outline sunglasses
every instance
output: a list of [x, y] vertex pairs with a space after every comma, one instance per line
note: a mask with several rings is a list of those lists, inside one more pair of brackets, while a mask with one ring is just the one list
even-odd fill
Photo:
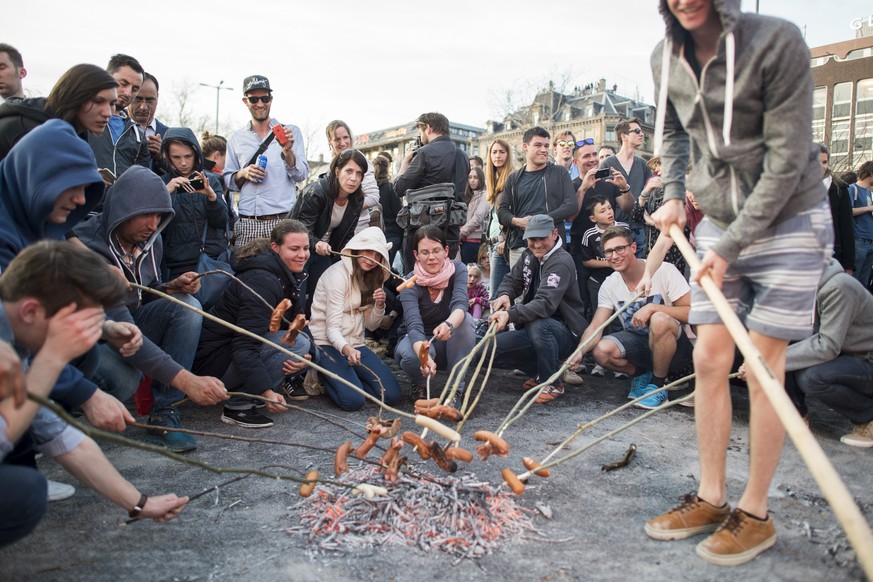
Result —
[[556, 146], [561, 147], [573, 146], [574, 142], [570, 140], [560, 140], [556, 142]]
[[627, 133], [643, 134], [644, 133], [642, 129], [638, 128], [636, 128], [628, 131]]
[[594, 138], [588, 137], [590, 138], [585, 138], [575, 142], [576, 147], [581, 147], [585, 145], [594, 145]]
[[246, 98], [250, 104], [257, 104], [260, 100], [260, 102], [265, 104], [270, 103], [273, 97], [270, 95], [266, 95], [264, 96], [247, 96]]

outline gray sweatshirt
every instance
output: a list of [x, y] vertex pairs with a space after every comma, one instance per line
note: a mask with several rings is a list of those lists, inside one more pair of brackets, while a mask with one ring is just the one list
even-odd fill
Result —
[[842, 267], [836, 260], [832, 260], [820, 281], [816, 301], [816, 331], [811, 337], [788, 346], [786, 357], [786, 371], [793, 371], [832, 361], [841, 355], [855, 356], [873, 362], [873, 296], [853, 277], [845, 273]]
[[740, 12], [740, 0], [712, 0], [723, 26], [715, 57], [707, 63], [699, 63], [702, 68], [699, 81], [685, 55], [686, 33], [669, 11], [666, 0], [661, 0], [660, 9], [667, 26], [666, 38], [655, 48], [651, 60], [658, 101], [655, 147], [662, 157], [664, 200], [685, 199], [685, 171], [690, 160], [694, 167], [687, 183], [707, 217], [727, 230], [713, 249], [726, 260], [734, 260], [742, 249], [759, 239], [768, 228], [813, 207], [827, 198], [822, 181], [817, 149], [812, 140], [812, 86], [808, 48], [798, 28], [785, 20]]

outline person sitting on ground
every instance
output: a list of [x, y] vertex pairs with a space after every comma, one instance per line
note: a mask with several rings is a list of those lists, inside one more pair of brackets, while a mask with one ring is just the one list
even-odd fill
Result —
[[[389, 247], [381, 230], [377, 227], [368, 227], [353, 237], [342, 251], [341, 261], [331, 266], [319, 280], [313, 299], [311, 329], [313, 339], [326, 357], [320, 360], [321, 366], [390, 406], [400, 398], [400, 386], [388, 366], [364, 344], [364, 329], [374, 330], [393, 321], [386, 313], [386, 294], [382, 285], [390, 276], [383, 267], [388, 267]], [[366, 397], [333, 378], [322, 374], [322, 380], [328, 395], [342, 410], [351, 411], [363, 408]]]
[[[595, 332], [615, 311], [621, 308], [630, 300], [646, 272], [646, 261], [636, 258], [636, 245], [629, 229], [622, 227], [610, 227], [602, 234], [601, 241], [604, 257], [614, 271], [604, 282], [598, 293], [598, 306], [591, 323], [582, 336], [583, 342], [592, 338], [586, 347], [570, 364], [576, 364], [588, 351], [593, 351], [595, 361], [604, 368], [633, 376], [629, 398], [634, 399], [660, 389], [664, 384], [668, 374], [677, 372], [690, 364], [692, 356], [692, 345], [684, 328], [688, 321], [691, 298], [689, 284], [671, 263], [662, 263], [651, 278], [651, 291], [624, 311], [620, 317], [624, 330], [602, 337], [602, 331]], [[640, 400], [635, 406], [646, 409], [653, 409], [668, 399], [663, 391]]]
[[[257, 239], [244, 246], [237, 255], [236, 275], [250, 290], [233, 281], [229, 283], [214, 306], [209, 309], [210, 314], [278, 344], [286, 334], [288, 326], [283, 323], [277, 332], [270, 332], [271, 306], [275, 307], [286, 298], [292, 305], [284, 314], [289, 321], [304, 311], [307, 277], [304, 268], [310, 254], [309, 233], [303, 224], [295, 220], [282, 220], [274, 227], [269, 239]], [[305, 364], [272, 347], [211, 320], [203, 322], [193, 368], [196, 373], [219, 377], [230, 391], [256, 395], [276, 401], [265, 408], [270, 412], [284, 412], [285, 394], [292, 399], [303, 399], [302, 374]], [[226, 423], [249, 428], [267, 428], [273, 426], [273, 420], [257, 411], [260, 401], [234, 395], [225, 405], [221, 420]], [[291, 345], [281, 344], [302, 358], [311, 359], [309, 339], [301, 332]]]
[[[196, 376], [190, 372], [200, 332], [202, 316], [178, 304], [141, 290], [131, 290], [124, 305], [108, 310], [107, 315], [114, 320], [136, 324], [145, 336], [142, 349], [127, 358], [103, 345], [99, 346], [99, 363], [93, 377], [99, 385], [123, 402], [136, 391], [143, 373], [152, 379], [151, 390], [154, 399], [149, 418], [150, 424], [168, 428], [181, 428], [180, 412], [173, 405], [187, 396], [199, 405], [212, 405], [227, 399], [226, 390], [218, 378]], [[147, 168], [132, 165], [105, 194], [103, 212], [74, 228], [70, 237], [101, 255], [110, 265], [118, 268], [129, 282], [156, 288], [195, 308], [201, 307], [194, 295], [201, 287], [195, 272], [187, 272], [166, 283], [162, 282], [158, 266], [164, 252], [160, 234], [174, 215], [169, 192], [161, 179]], [[179, 432], [156, 430], [151, 434], [158, 442], [174, 452], [185, 452], [197, 447], [193, 436]]]
[[482, 272], [479, 266], [475, 263], [469, 263], [467, 266], [467, 283], [469, 306], [469, 312], [476, 321], [481, 320], [484, 313], [489, 307], [489, 293], [482, 282]]
[[[495, 367], [518, 368], [533, 377], [524, 383], [527, 389], [548, 380], [557, 372], [561, 361], [570, 355], [587, 323], [576, 279], [576, 271], [573, 259], [564, 248], [563, 240], [551, 216], [540, 214], [527, 219], [523, 236], [529, 246], [501, 284], [491, 305], [492, 314], [489, 320], [498, 322], [498, 331], [513, 323], [517, 329], [497, 334]], [[549, 403], [565, 392], [559, 377], [536, 398], [538, 404]], [[520, 297], [521, 303], [513, 304]]]
[[[431, 225], [417, 229], [411, 241], [415, 260], [413, 273], [417, 278], [414, 286], [401, 292], [400, 299], [403, 309], [403, 323], [399, 331], [400, 339], [395, 351], [395, 359], [403, 371], [409, 375], [413, 384], [413, 398], [421, 398], [426, 396], [425, 376], [434, 376], [438, 369], [450, 369], [472, 351], [475, 344], [475, 335], [472, 317], [468, 314], [467, 281], [467, 268], [463, 263], [449, 259], [449, 249], [445, 234], [441, 228]], [[419, 355], [422, 345], [430, 341], [427, 366], [421, 366]]]
[[[105, 308], [120, 303], [126, 294], [126, 285], [93, 252], [58, 241], [41, 241], [23, 250], [8, 266], [0, 277], [0, 339], [4, 346], [13, 344], [18, 352], [27, 392], [48, 398], [62, 370], [68, 362], [90, 350], [101, 337]], [[176, 517], [189, 499], [172, 495], [146, 497], [117, 472], [94, 441], [79, 431], [69, 427], [64, 436], [65, 451], [46, 449], [75, 477], [114, 503], [131, 512], [129, 516], [166, 521]], [[34, 468], [9, 464], [5, 460], [0, 469], [0, 548], [28, 535], [40, 521], [46, 510], [46, 482]], [[0, 398], [0, 457], [6, 457], [15, 442], [21, 438], [35, 417], [43, 408], [33, 401], [17, 402], [13, 397]]]

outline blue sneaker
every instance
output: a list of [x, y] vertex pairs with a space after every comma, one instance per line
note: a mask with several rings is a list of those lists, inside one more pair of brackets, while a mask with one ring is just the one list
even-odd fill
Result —
[[632, 378], [631, 389], [628, 395], [628, 399], [632, 400], [644, 395], [649, 391], [647, 389], [653, 375], [652, 371], [647, 371]]
[[[152, 440], [166, 447], [169, 451], [177, 453], [186, 452], [196, 449], [197, 445], [196, 439], [192, 435], [184, 433], [178, 432], [155, 430], [148, 431], [152, 436]], [[153, 411], [149, 418], [149, 424], [174, 429], [182, 428], [178, 410], [171, 408], [161, 410]]]
[[[645, 398], [636, 403], [634, 406], [638, 408], [650, 410], [656, 408], [668, 399], [666, 391], [662, 391]], [[649, 393], [660, 389], [653, 384], [649, 384], [645, 389], [645, 393]]]

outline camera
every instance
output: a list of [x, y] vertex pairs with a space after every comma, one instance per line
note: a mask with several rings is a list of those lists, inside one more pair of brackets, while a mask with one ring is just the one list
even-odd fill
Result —
[[409, 149], [414, 152], [421, 148], [423, 144], [422, 145], [421, 138], [417, 137], [411, 144]]
[[611, 172], [609, 168], [605, 168], [603, 169], [597, 170], [594, 175], [594, 178], [598, 180], [608, 178], [611, 176]]

